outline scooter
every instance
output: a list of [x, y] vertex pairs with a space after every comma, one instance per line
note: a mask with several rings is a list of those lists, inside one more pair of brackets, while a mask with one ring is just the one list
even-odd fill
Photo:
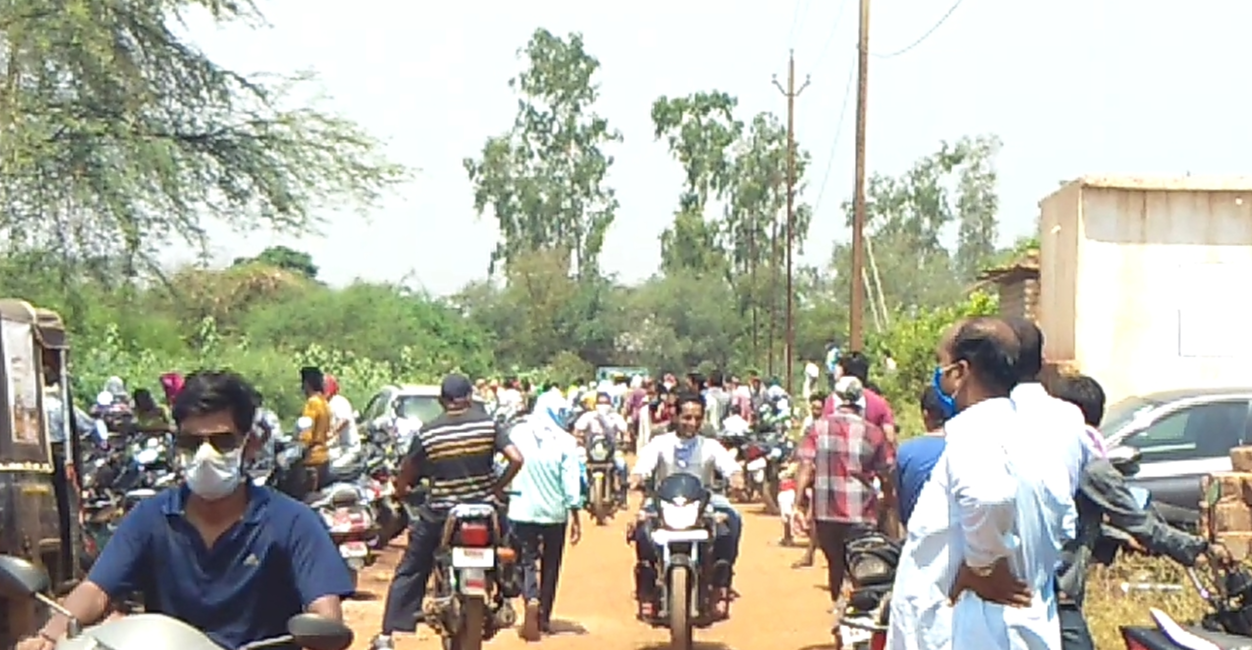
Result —
[[[159, 614], [136, 614], [85, 628], [57, 601], [45, 595], [51, 584], [46, 572], [26, 560], [11, 556], [0, 556], [0, 595], [12, 599], [31, 598], [69, 619], [67, 636], [56, 643], [57, 650], [224, 650], [201, 631], [177, 619]], [[288, 622], [288, 635], [250, 642], [238, 650], [247, 650], [292, 645], [310, 650], [346, 650], [354, 640], [353, 631], [341, 622], [306, 613], [294, 616]]]

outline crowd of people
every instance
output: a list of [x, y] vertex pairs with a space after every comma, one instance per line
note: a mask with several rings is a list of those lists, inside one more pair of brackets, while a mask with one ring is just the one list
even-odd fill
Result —
[[[980, 317], [954, 323], [936, 347], [936, 369], [917, 403], [926, 429], [900, 443], [892, 408], [869, 381], [870, 360], [854, 351], [829, 362], [829, 394], [806, 387], [807, 411], [795, 457], [795, 506], [786, 508], [785, 534], [807, 532], [811, 545], [797, 566], [810, 565], [817, 550], [826, 559], [836, 645], [845, 592], [846, 546], [873, 531], [902, 541], [890, 606], [888, 647], [897, 650], [945, 650], [952, 647], [1090, 650], [1094, 647], [1083, 616], [1084, 582], [1105, 520], [1127, 532], [1142, 546], [1188, 565], [1230, 561], [1222, 546], [1171, 528], [1137, 501], [1110, 460], [1098, 430], [1106, 399], [1097, 381], [1087, 376], [1061, 376], [1044, 387], [1043, 333], [1030, 321]], [[616, 377], [593, 383], [530, 386], [512, 377], [497, 383], [451, 374], [439, 386], [443, 412], [414, 434], [394, 486], [403, 499], [424, 479], [425, 490], [389, 590], [375, 650], [393, 648], [393, 634], [415, 630], [447, 514], [459, 503], [492, 503], [501, 508], [519, 552], [520, 594], [525, 607], [521, 635], [535, 641], [550, 629], [565, 544], [580, 541], [585, 452], [580, 445], [590, 434], [611, 432], [626, 445], [643, 429], [656, 428], [646, 441], [637, 440], [635, 466], [619, 468], [631, 487], [680, 472], [737, 486], [743, 481], [741, 466], [715, 436], [728, 418], [760, 418], [763, 405], [790, 400], [776, 380], [709, 375]], [[112, 602], [141, 590], [150, 609], [187, 621], [227, 648], [283, 633], [287, 618], [302, 610], [340, 619], [341, 599], [352, 593], [351, 577], [318, 516], [299, 501], [242, 480], [249, 462], [263, 455], [275, 423], [245, 380], [225, 371], [163, 376], [167, 404], [111, 380], [98, 401], [98, 415], [124, 401], [143, 423], [168, 430], [186, 484], [140, 503], [121, 523], [88, 576], [63, 602], [80, 622], [100, 620]], [[300, 431], [313, 488], [329, 480], [328, 465], [360, 443], [350, 404], [339, 398], [337, 382], [314, 367], [299, 373], [307, 398]], [[714, 551], [728, 568], [718, 583], [723, 609], [730, 604], [742, 521], [728, 500], [718, 494], [711, 503], [728, 524]], [[635, 527], [640, 615], [646, 618], [657, 604], [648, 534]], [[50, 650], [66, 631], [67, 619], [56, 614], [37, 637], [23, 642], [20, 650]]]

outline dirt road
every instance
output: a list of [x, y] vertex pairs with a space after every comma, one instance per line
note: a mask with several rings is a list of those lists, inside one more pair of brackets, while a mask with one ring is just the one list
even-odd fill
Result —
[[[820, 554], [815, 568], [795, 570], [789, 567], [802, 551], [777, 545], [781, 530], [778, 518], [762, 515], [759, 505], [739, 506], [744, 516], [744, 528], [735, 586], [742, 595], [733, 605], [731, 619], [706, 630], [696, 630], [696, 650], [816, 650], [829, 647], [830, 603], [825, 591], [825, 569]], [[627, 513], [622, 513], [605, 527], [585, 526], [582, 543], [567, 550], [553, 622], [559, 633], [536, 644], [523, 643], [513, 631], [502, 632], [486, 646], [495, 650], [512, 650], [529, 646], [565, 650], [649, 650], [666, 648], [667, 634], [635, 621], [632, 588], [633, 549], [623, 542]], [[358, 635], [353, 650], [364, 650], [380, 623], [383, 598], [399, 549], [394, 547], [360, 581], [365, 597], [346, 604], [347, 617]], [[421, 628], [415, 637], [398, 637], [398, 650], [422, 650], [440, 647], [438, 641], [428, 629]]]

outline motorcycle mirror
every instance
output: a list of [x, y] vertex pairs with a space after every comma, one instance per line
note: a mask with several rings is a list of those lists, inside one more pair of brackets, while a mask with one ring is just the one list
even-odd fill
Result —
[[45, 571], [24, 559], [6, 555], [0, 557], [0, 593], [7, 598], [13, 599], [30, 598], [49, 589], [50, 585], [49, 577]]
[[341, 622], [313, 614], [303, 613], [289, 619], [287, 628], [295, 645], [310, 650], [344, 650], [350, 646], [355, 638], [352, 630]]
[[80, 632], [80, 625], [73, 615], [60, 604], [42, 593], [50, 589], [50, 578], [45, 570], [24, 559], [6, 555], [0, 555], [0, 595], [13, 599], [34, 598], [52, 610], [66, 617], [69, 622], [67, 633], [68, 637], [76, 637]]
[[1137, 472], [1138, 465], [1142, 458], [1142, 452], [1132, 447], [1124, 445], [1115, 447], [1107, 452], [1107, 458], [1110, 462], [1116, 468], [1124, 474], [1130, 475]]

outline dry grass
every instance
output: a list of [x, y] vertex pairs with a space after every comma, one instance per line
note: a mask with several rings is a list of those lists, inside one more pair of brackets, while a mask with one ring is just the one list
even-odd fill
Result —
[[[1147, 608], [1155, 607], [1164, 611], [1180, 622], [1197, 621], [1205, 612], [1205, 606], [1192, 587], [1181, 567], [1166, 558], [1151, 558], [1123, 553], [1112, 567], [1099, 566], [1093, 569], [1088, 581], [1085, 614], [1095, 640], [1097, 650], [1120, 650], [1125, 647], [1119, 632], [1119, 626], [1126, 625], [1152, 624]], [[1169, 583], [1183, 586], [1182, 593], [1145, 592], [1132, 590], [1128, 593], [1123, 592], [1122, 583]]]

